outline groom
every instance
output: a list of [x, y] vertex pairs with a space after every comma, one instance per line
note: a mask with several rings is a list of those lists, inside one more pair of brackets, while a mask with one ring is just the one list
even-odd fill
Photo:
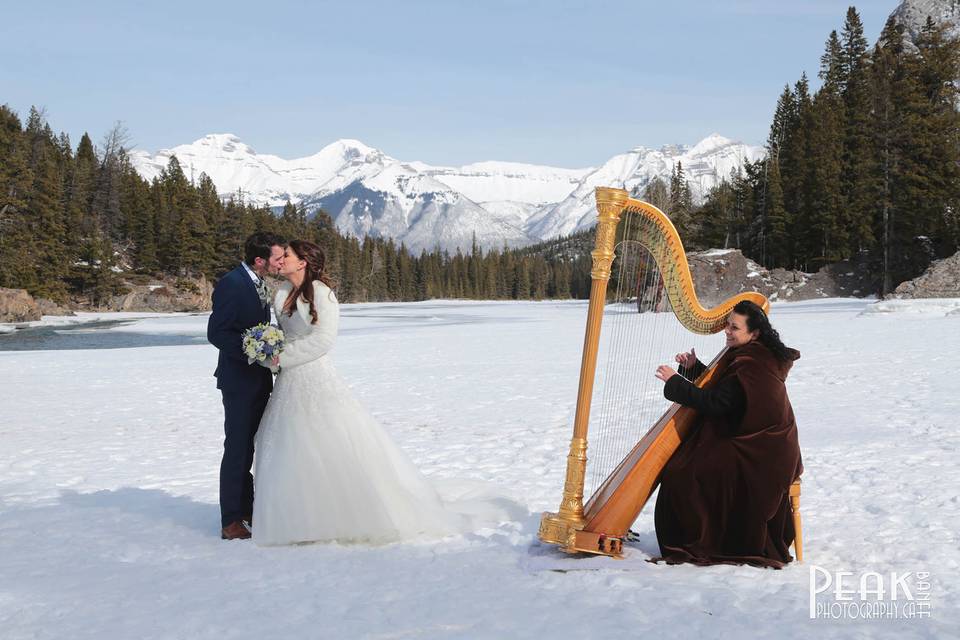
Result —
[[245, 330], [258, 324], [271, 322], [270, 302], [264, 281], [265, 274], [276, 274], [282, 266], [285, 242], [275, 234], [260, 232], [252, 235], [245, 241], [245, 261], [221, 278], [213, 290], [212, 309], [207, 328], [207, 338], [219, 351], [218, 365], [214, 374], [217, 379], [217, 388], [221, 390], [225, 416], [225, 432], [224, 451], [220, 469], [221, 538], [226, 539], [249, 539], [252, 535], [243, 521], [251, 522], [253, 509], [253, 479], [250, 472], [254, 453], [254, 438], [272, 389], [273, 380], [270, 370], [255, 363], [250, 365], [242, 349], [242, 335]]

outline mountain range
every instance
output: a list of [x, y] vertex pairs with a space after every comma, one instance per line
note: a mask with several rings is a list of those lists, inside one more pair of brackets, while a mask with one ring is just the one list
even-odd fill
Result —
[[205, 172], [225, 197], [242, 191], [244, 200], [281, 208], [287, 200], [313, 211], [321, 208], [329, 214], [341, 231], [360, 236], [392, 237], [415, 251], [439, 246], [451, 250], [470, 247], [474, 238], [483, 247], [521, 246], [588, 228], [596, 222], [592, 190], [597, 186], [613, 186], [640, 191], [656, 176], [668, 181], [677, 161], [682, 164], [695, 201], [746, 161], [754, 161], [763, 155], [762, 148], [747, 145], [713, 134], [691, 147], [675, 145], [654, 149], [640, 147], [613, 157], [598, 168], [569, 169], [507, 162], [483, 162], [457, 167], [434, 166], [419, 162], [400, 161], [357, 140], [343, 139], [329, 144], [314, 155], [290, 160], [257, 152], [233, 134], [210, 134], [194, 142], [153, 153], [138, 150], [131, 152], [132, 163], [148, 181], [159, 175], [175, 155], [187, 176], [196, 179]]

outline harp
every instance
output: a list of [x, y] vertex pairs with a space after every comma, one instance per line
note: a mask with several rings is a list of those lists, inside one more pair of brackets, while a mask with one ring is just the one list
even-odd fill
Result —
[[[630, 198], [625, 190], [601, 187], [596, 189], [598, 221], [592, 258], [591, 287], [575, 415], [562, 498], [558, 512], [543, 513], [538, 536], [544, 542], [559, 545], [564, 552], [621, 555], [623, 539], [658, 484], [661, 470], [692, 428], [697, 413], [673, 403], [639, 439], [630, 438], [626, 454], [597, 482], [587, 503], [583, 503], [587, 462], [587, 436], [590, 423], [602, 323], [607, 303], [612, 264], [619, 262], [618, 289], [631, 291], [637, 300], [633, 316], [639, 319], [647, 312], [668, 314], [681, 331], [708, 337], [721, 331], [732, 308], [742, 300], [751, 300], [767, 311], [770, 305], [763, 295], [753, 292], [741, 293], [708, 309], [698, 301], [681, 239], [668, 217], [653, 205]], [[726, 365], [722, 349], [695, 381], [698, 386], [708, 387], [718, 379]], [[630, 261], [631, 248], [644, 255], [648, 262], [634, 260], [637, 266], [625, 274], [622, 267]], [[663, 345], [659, 350], [660, 363], [664, 353], [675, 353], [675, 345]], [[620, 222], [629, 219], [629, 230]], [[643, 373], [653, 377], [653, 368]]]

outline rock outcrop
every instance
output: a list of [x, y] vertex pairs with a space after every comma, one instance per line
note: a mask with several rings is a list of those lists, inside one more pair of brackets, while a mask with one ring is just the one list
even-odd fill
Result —
[[18, 289], [0, 288], [0, 322], [23, 322], [41, 320], [41, 311], [33, 297], [26, 290]]
[[902, 283], [894, 290], [893, 297], [898, 298], [960, 298], [960, 251], [952, 256], [932, 263], [922, 275], [914, 279]]
[[141, 285], [127, 283], [128, 291], [111, 299], [105, 310], [118, 311], [153, 312], [192, 312], [207, 311], [211, 309], [212, 284], [204, 278], [168, 278]]
[[716, 249], [700, 252], [691, 252], [687, 256], [697, 295], [704, 306], [712, 306], [744, 291], [760, 292], [772, 301], [795, 300], [805, 300], [830, 297], [866, 296], [870, 293], [870, 276], [866, 266], [845, 262], [827, 266], [815, 273], [808, 273], [779, 268], [768, 270], [746, 257], [737, 249]]
[[[178, 278], [171, 277], [138, 283], [125, 281], [126, 292], [112, 297], [104, 305], [91, 305], [88, 299], [79, 298], [71, 301], [71, 307], [77, 310], [98, 311], [153, 312], [159, 313], [176, 312], [200, 312], [210, 310], [213, 285], [204, 278]], [[56, 316], [73, 315], [73, 310], [48, 299], [32, 297], [26, 290], [0, 288], [0, 323], [16, 323], [40, 320], [42, 316]]]
[[35, 300], [42, 316], [71, 316], [76, 314], [69, 308], [61, 305], [49, 299], [37, 297]]

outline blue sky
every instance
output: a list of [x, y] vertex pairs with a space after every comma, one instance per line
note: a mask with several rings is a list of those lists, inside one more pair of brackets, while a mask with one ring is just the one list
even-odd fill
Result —
[[[135, 147], [152, 151], [192, 141], [208, 133], [233, 132], [259, 152], [290, 158], [308, 155], [339, 138], [356, 138], [399, 159], [455, 165], [492, 159], [572, 167], [594, 166], [632, 147], [679, 143], [692, 144], [713, 131], [748, 143], [763, 144], [778, 94], [804, 71], [814, 80], [828, 32], [841, 29], [849, 2], [739, 0], [651, 2], [362, 1], [326, 2], [96, 2], [8, 2], [0, 22], [0, 100], [25, 117], [31, 105], [44, 106], [53, 129], [69, 133], [75, 144], [85, 129], [98, 141], [117, 119], [128, 127]], [[872, 45], [897, 2], [868, 0], [856, 5]]]

